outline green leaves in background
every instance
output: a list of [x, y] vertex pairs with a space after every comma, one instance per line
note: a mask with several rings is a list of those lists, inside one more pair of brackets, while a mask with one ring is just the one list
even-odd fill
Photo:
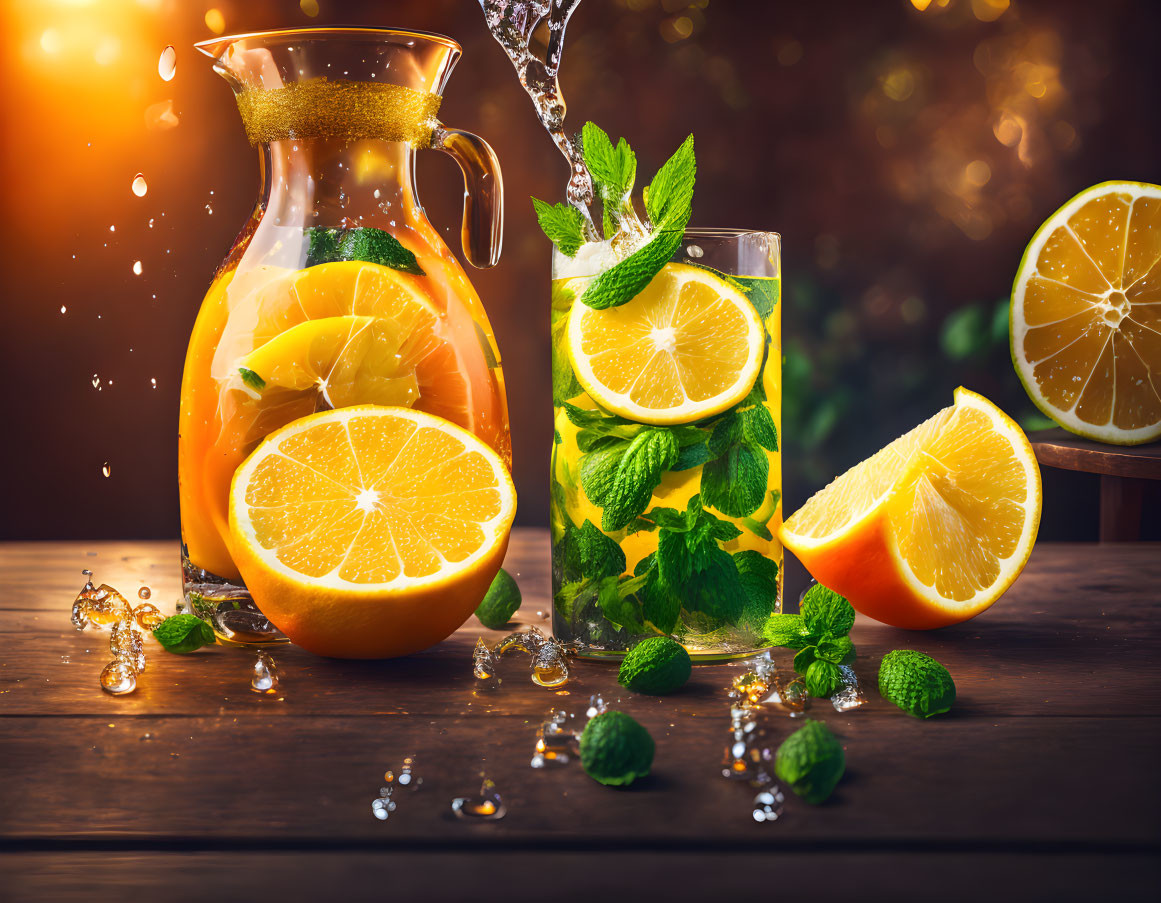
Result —
[[954, 361], [961, 361], [973, 358], [985, 358], [995, 347], [1007, 347], [1009, 338], [1009, 300], [1004, 298], [991, 305], [980, 302], [969, 304], [954, 311], [946, 317], [940, 330], [939, 341], [941, 349], [948, 358]]

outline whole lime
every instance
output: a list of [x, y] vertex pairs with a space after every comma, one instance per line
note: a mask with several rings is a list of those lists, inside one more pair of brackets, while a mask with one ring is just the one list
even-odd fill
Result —
[[649, 773], [655, 750], [654, 742], [648, 731], [632, 717], [620, 711], [609, 710], [590, 719], [580, 737], [579, 748], [582, 767], [589, 776], [600, 783], [611, 786], [626, 786]]
[[490, 629], [500, 629], [504, 627], [521, 604], [522, 596], [516, 581], [501, 567], [475, 613], [484, 626]]
[[626, 688], [635, 692], [652, 695], [665, 695], [680, 689], [691, 676], [691, 660], [689, 654], [681, 644], [670, 638], [658, 636], [642, 640], [628, 652], [622, 662], [617, 681]]

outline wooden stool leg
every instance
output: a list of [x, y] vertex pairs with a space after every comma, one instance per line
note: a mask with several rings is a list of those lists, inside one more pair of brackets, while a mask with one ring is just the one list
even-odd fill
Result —
[[1142, 508], [1142, 501], [1145, 485], [1145, 480], [1107, 475], [1101, 475], [1100, 490], [1100, 542], [1136, 541], [1140, 539]]

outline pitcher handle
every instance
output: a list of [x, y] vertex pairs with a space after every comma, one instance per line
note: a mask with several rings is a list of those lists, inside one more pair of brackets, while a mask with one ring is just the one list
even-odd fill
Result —
[[432, 136], [432, 147], [449, 155], [457, 162], [464, 176], [465, 188], [463, 218], [461, 232], [463, 250], [469, 263], [478, 268], [487, 268], [497, 264], [501, 253], [503, 226], [503, 181], [498, 159], [492, 149], [484, 139], [468, 131], [440, 126]]

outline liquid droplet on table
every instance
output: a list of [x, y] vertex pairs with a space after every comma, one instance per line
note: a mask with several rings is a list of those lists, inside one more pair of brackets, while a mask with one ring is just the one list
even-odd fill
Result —
[[133, 615], [136, 622], [142, 629], [152, 631], [157, 627], [165, 620], [165, 616], [156, 606], [151, 603], [141, 603], [133, 608]]
[[161, 53], [158, 62], [158, 71], [159, 75], [164, 81], [168, 81], [172, 80], [175, 74], [177, 56], [175, 49], [172, 45], [167, 45]]
[[137, 173], [132, 182], [131, 187], [133, 194], [138, 197], [143, 197], [147, 194], [148, 188], [147, 181], [142, 173]]
[[106, 665], [100, 675], [100, 684], [102, 689], [112, 695], [123, 695], [133, 692], [137, 685], [137, 676], [135, 671], [123, 661], [115, 660]]
[[535, 653], [532, 669], [532, 681], [540, 686], [552, 688], [564, 685], [569, 680], [569, 670], [567, 661], [560, 647], [552, 642], [547, 642]]
[[590, 695], [589, 705], [586, 711], [586, 718], [591, 719], [606, 711], [607, 707], [601, 695], [597, 694]]
[[785, 795], [779, 786], [776, 784], [758, 793], [754, 798], [752, 814], [754, 821], [761, 823], [771, 822], [775, 821], [782, 815], [785, 801]]
[[150, 587], [146, 586], [142, 586], [138, 591], [138, 597], [143, 600], [149, 600], [151, 597], [151, 591]]
[[482, 782], [478, 797], [462, 797], [453, 799], [451, 805], [452, 810], [458, 818], [470, 820], [499, 820], [506, 815], [506, 808], [494, 782], [490, 779], [485, 777]]
[[482, 638], [478, 638], [473, 653], [473, 674], [479, 686], [486, 688], [495, 688], [500, 684], [501, 680], [497, 673], [496, 662], [491, 650]]
[[132, 621], [113, 626], [110, 638], [110, 650], [116, 659], [128, 665], [137, 673], [144, 671], [146, 664], [146, 658], [142, 635], [132, 625]]
[[251, 687], [254, 692], [264, 694], [271, 694], [275, 692], [275, 688], [278, 682], [277, 668], [272, 658], [265, 652], [259, 652], [257, 657], [252, 667]]

